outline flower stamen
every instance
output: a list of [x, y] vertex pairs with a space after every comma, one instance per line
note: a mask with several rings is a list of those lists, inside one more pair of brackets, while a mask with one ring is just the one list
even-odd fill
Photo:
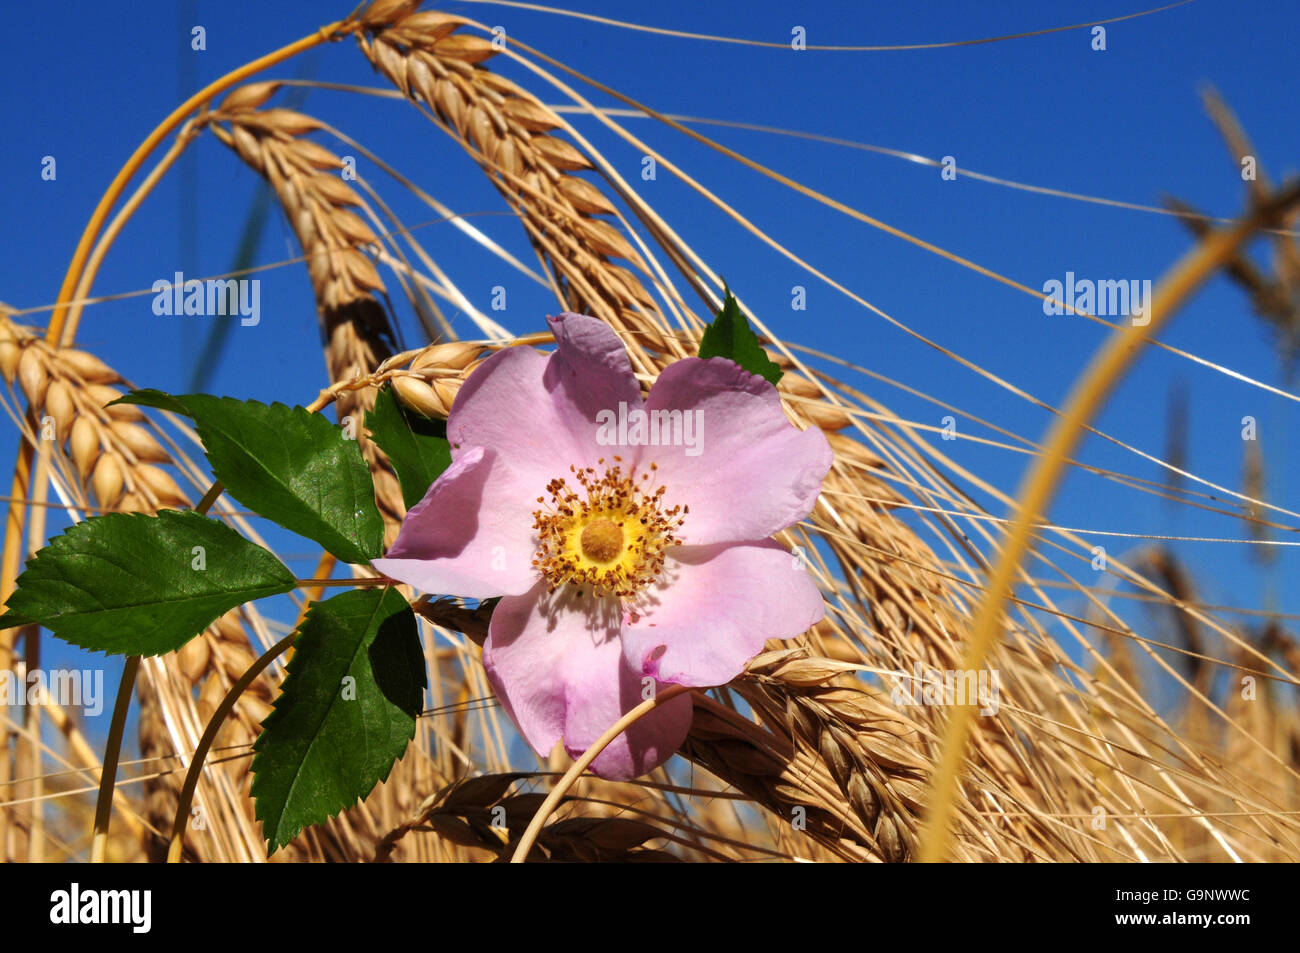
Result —
[[599, 595], [615, 595], [621, 600], [632, 599], [662, 573], [667, 548], [682, 544], [676, 535], [685, 516], [682, 506], [667, 508], [663, 503], [664, 485], [650, 491], [650, 482], [656, 464], [638, 474], [635, 466], [625, 474], [618, 456], [607, 466], [604, 457], [597, 461], [604, 471], [598, 477], [596, 468], [569, 467], [576, 489], [562, 476], [551, 481], [546, 488], [549, 498], [537, 497], [543, 508], [534, 511], [534, 528], [538, 534], [538, 549], [532, 564], [544, 575], [550, 593], [569, 583], [590, 587]]

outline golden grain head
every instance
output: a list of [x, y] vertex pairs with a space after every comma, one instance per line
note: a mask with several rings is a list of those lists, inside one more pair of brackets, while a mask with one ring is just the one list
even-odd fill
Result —
[[108, 509], [114, 508], [121, 496], [124, 485], [124, 470], [119, 458], [111, 452], [98, 457], [91, 479], [92, 488], [101, 507]]
[[450, 411], [450, 404], [439, 395], [430, 384], [413, 377], [399, 376], [393, 378], [391, 382], [395, 395], [408, 407], [427, 417], [445, 419]]
[[8, 383], [12, 384], [16, 377], [22, 352], [20, 345], [12, 340], [0, 341], [0, 371]]
[[17, 372], [20, 385], [31, 407], [38, 408], [42, 406], [49, 381], [49, 376], [42, 351], [37, 347], [29, 347], [24, 349], [19, 360]]
[[[959, 666], [979, 578], [960, 564], [980, 561], [974, 532], [940, 554], [890, 508], [912, 505], [898, 490], [922, 485], [925, 506], [970, 506], [904, 437], [876, 423], [882, 409], [776, 355], [786, 374], [777, 389], [793, 422], [824, 429], [837, 463], [823, 488], [828, 502], [782, 536], [842, 587], [828, 590], [828, 616], [816, 628], [755, 658], [724, 695], [695, 697], [695, 718], [682, 753], [694, 763], [689, 782], [744, 797], [768, 813], [764, 824], [705, 788], [679, 799], [653, 786], [582, 780], [562, 819], [544, 828], [537, 856], [569, 860], [648, 859], [652, 838], [672, 834], [676, 850], [748, 858], [740, 844], [761, 845], [774, 856], [898, 862], [912, 858], [948, 711], [939, 706], [901, 704], [861, 674]], [[1098, 620], [1116, 646], [1094, 670], [1066, 655], [1035, 619], [1012, 619], [996, 662], [1006, 693], [1003, 715], [978, 726], [958, 795], [954, 858], [966, 860], [1219, 858], [1223, 842], [1253, 858], [1287, 856], [1295, 791], [1274, 785], [1276, 763], [1300, 769], [1300, 732], [1274, 702], [1228, 705], [1238, 737], [1225, 743], [1205, 717], [1174, 726], [1118, 697], [1138, 687], [1126, 632], [1108, 604], [1091, 603], [1096, 616], [1069, 622], [1084, 629]], [[518, 218], [570, 309], [598, 315], [620, 332], [639, 371], [649, 377], [699, 344], [694, 314], [672, 324], [648, 288], [667, 297], [654, 257], [661, 251], [696, 288], [710, 283], [680, 240], [638, 213], [650, 242], [634, 246], [614, 217], [622, 207], [588, 171], [608, 166], [577, 147], [561, 117], [489, 65], [498, 49], [455, 16], [418, 9], [415, 0], [375, 0], [345, 25], [380, 75], [428, 110], [480, 165]], [[340, 178], [341, 157], [308, 137], [324, 128], [313, 115], [268, 105], [282, 84], [274, 80], [238, 86], [198, 120], [271, 186], [301, 247], [326, 338], [326, 362], [339, 414], [357, 415], [373, 405], [376, 382], [388, 381], [404, 406], [443, 419], [486, 349], [473, 343], [442, 343], [395, 357], [369, 204], [371, 193]], [[516, 828], [539, 799], [510, 769], [517, 766], [497, 752], [500, 711], [469, 711], [486, 693], [478, 653], [491, 613], [441, 599], [421, 606], [422, 623], [465, 638], [430, 638], [430, 680], [446, 703], [445, 716], [420, 718], [413, 752], [363, 804], [308, 832], [281, 855], [298, 859], [495, 859], [509, 849], [486, 818], [502, 805]], [[89, 351], [54, 348], [0, 307], [0, 371], [38, 417], [52, 420], [78, 477], [104, 509], [143, 510], [186, 505], [186, 495], [167, 468], [172, 459], [138, 407], [105, 407], [121, 395], [122, 378]], [[230, 687], [270, 643], [251, 608], [226, 614], [174, 656], [151, 660], [140, 676], [141, 744], [147, 822], [162, 831], [173, 822], [183, 760]], [[265, 849], [248, 793], [251, 744], [275, 694], [278, 671], [267, 670], [221, 727], [222, 763], [208, 762], [198, 794], [217, 822], [186, 844], [198, 860], [265, 859]], [[403, 510], [400, 485], [381, 451], [362, 441], [390, 542]], [[1300, 665], [1300, 647], [1284, 633], [1273, 633], [1266, 654]], [[1105, 829], [1083, 826], [1097, 806], [1109, 813]], [[561, 746], [543, 766], [555, 770], [569, 763]], [[1260, 664], [1243, 643], [1238, 664]], [[620, 816], [631, 803], [646, 816]]]

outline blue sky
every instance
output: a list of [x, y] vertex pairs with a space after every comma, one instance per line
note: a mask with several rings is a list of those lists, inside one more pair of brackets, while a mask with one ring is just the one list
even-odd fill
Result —
[[[1214, 84], [1238, 114], [1274, 182], [1297, 167], [1300, 129], [1294, 121], [1296, 8], [1292, 3], [1197, 2], [1106, 28], [1106, 50], [1094, 51], [1087, 29], [974, 46], [917, 51], [845, 52], [757, 48], [637, 33], [536, 12], [460, 2], [439, 8], [483, 21], [664, 112], [781, 127], [911, 152], [1024, 183], [1153, 206], [1172, 193], [1213, 214], [1233, 215], [1244, 201], [1242, 181], [1198, 99], [1202, 84]], [[5, 72], [0, 210], [10, 236], [0, 260], [0, 299], [19, 309], [52, 303], [84, 222], [116, 170], [149, 130], [195, 88], [351, 9], [351, 3], [141, 2], [128, 6], [71, 2], [51, 13], [35, 5], [13, 7], [0, 43]], [[629, 120], [629, 127], [793, 251], [909, 327], [1047, 402], [1059, 404], [1106, 330], [1077, 317], [1044, 315], [1040, 302], [801, 197], [648, 120]], [[850, 206], [1034, 288], [1065, 276], [1154, 281], [1190, 246], [1185, 231], [1168, 217], [1038, 195], [964, 178], [945, 182], [935, 168], [863, 151], [733, 129], [703, 128], [703, 133]], [[885, 323], [760, 244], [668, 173], [642, 182], [640, 156], [586, 118], [578, 126], [767, 324], [788, 341], [825, 349], [1036, 440], [1050, 417]], [[789, 5], [775, 2], [584, 2], [575, 8], [658, 27], [784, 42], [802, 25], [811, 44], [899, 44], [950, 41], [1016, 33], [1133, 13], [1140, 2], [1028, 2]], [[1167, 353], [1151, 351], [1112, 397], [1097, 425], [1151, 454], [1164, 455], [1169, 390], [1185, 386], [1190, 416], [1189, 467], [1209, 481], [1241, 489], [1241, 417], [1255, 416], [1268, 468], [1270, 502], [1296, 509], [1289, 443], [1300, 406]], [[106, 262], [94, 289], [100, 295], [141, 290], [178, 270], [200, 277], [227, 271], [260, 183], [224, 146], [206, 136], [136, 215]], [[462, 214], [524, 259], [531, 259], [522, 231], [460, 147], [401, 102], [313, 89], [302, 107], [355, 137]], [[306, 272], [295, 265], [262, 273], [260, 325], [234, 329], [208, 387], [231, 396], [305, 404], [326, 381]], [[142, 386], [184, 391], [213, 318], [155, 317], [148, 296], [92, 306], [78, 340]], [[1161, 336], [1168, 342], [1272, 385], [1285, 387], [1273, 339], [1232, 284], [1216, 278]], [[1066, 481], [1051, 516], [1059, 524], [1123, 533], [1241, 538], [1243, 525], [1075, 473]], [[540, 329], [555, 302], [441, 223], [418, 230], [427, 248], [484, 311], [495, 284], [509, 288], [508, 310], [493, 317], [520, 334]], [[1270, 584], [1283, 611], [1300, 612], [1300, 600], [1287, 589], [1297, 558], [1281, 548], [1266, 580], [1242, 544], [1170, 543], [1190, 565], [1206, 601], [1260, 607]], [[321, 48], [265, 75], [383, 86], [351, 42]], [[959, 441], [940, 448], [1005, 491], [1014, 489], [1028, 458]], [[1078, 452], [1087, 462], [1149, 479], [1165, 479], [1155, 465], [1094, 438]], [[852, 382], [908, 419], [939, 427], [945, 411], [860, 377]], [[300, 254], [278, 210], [263, 230], [257, 261], [270, 264]], [[434, 217], [362, 159], [358, 167], [409, 224]], [[493, 63], [551, 103], [561, 98], [513, 64]], [[419, 344], [419, 328], [399, 304], [405, 341]], [[57, 160], [57, 180], [42, 182], [39, 165], [46, 154]], [[807, 311], [789, 307], [794, 285], [807, 287]], [[1097, 538], [1114, 554], [1144, 540]], [[206, 51], [190, 49], [191, 26], [206, 29]], [[6, 429], [0, 447], [11, 460], [16, 440]]]

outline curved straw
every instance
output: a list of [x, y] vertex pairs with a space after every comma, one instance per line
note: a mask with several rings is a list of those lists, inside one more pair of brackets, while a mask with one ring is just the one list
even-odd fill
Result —
[[[124, 669], [112, 717], [97, 800], [90, 861], [94, 863], [103, 863], [113, 802], [117, 768], [126, 718], [141, 660], [141, 656], [129, 656]], [[222, 484], [218, 481], [204, 496], [194, 511], [205, 515], [222, 492]]]
[[[1167, 5], [1106, 19], [1004, 35], [965, 40], [893, 45], [822, 45], [808, 44], [804, 48], [810, 51], [837, 52], [889, 52], [926, 50], [977, 45], [1041, 36], [1130, 20], [1166, 11], [1192, 2], [1192, 0], [1178, 0]], [[778, 42], [757, 40], [720, 35], [699, 33], [649, 26], [566, 9], [513, 0], [465, 0], [465, 2], [501, 6], [553, 14], [641, 32], [678, 38], [701, 40], [718, 43], [787, 50], [791, 48], [790, 41]]]
[[92, 243], [104, 224], [113, 205], [121, 195], [129, 181], [160, 142], [183, 122], [194, 111], [217, 95], [251, 76], [307, 50], [332, 40], [347, 21], [336, 21], [298, 40], [224, 75], [190, 97], [161, 122], [137, 148], [121, 168], [106, 190], [86, 226], [70, 263], [57, 299], [59, 303], [52, 315], [46, 337], [48, 343], [55, 344], [59, 342], [67, 312], [67, 303], [71, 298], [91, 250]]
[[[269, 665], [292, 645], [307, 609], [304, 604], [303, 615], [288, 635], [273, 645], [247, 669], [237, 682], [230, 688], [210, 717], [193, 755], [178, 799], [167, 859], [167, 863], [177, 863], [181, 860], [185, 830], [189, 820], [192, 803], [207, 755], [225, 719], [243, 693]], [[205, 494], [198, 507], [199, 512], [205, 512], [212, 506], [223, 491], [223, 486], [218, 480]], [[321, 393], [306, 409], [312, 413], [318, 412], [334, 399], [326, 393]], [[316, 573], [319, 577], [326, 575], [334, 559], [327, 553], [323, 556]], [[333, 580], [315, 579], [306, 582], [323, 583]], [[349, 584], [362, 581], [353, 579]]]
[[168, 863], [179, 863], [182, 854], [184, 834], [189, 821], [191, 805], [207, 754], [227, 716], [243, 693], [264, 670], [293, 644], [298, 634], [297, 628], [272, 646], [250, 666], [226, 694], [211, 716], [195, 751], [180, 794], [172, 831], [167, 858]]
[[690, 686], [672, 685], [639, 705], [624, 715], [592, 744], [564, 775], [548, 795], [531, 820], [512, 856], [511, 863], [524, 863], [546, 822], [578, 778], [602, 751], [619, 735], [639, 719], [653, 710], [659, 705], [694, 689]]
[[[332, 41], [348, 21], [343, 20], [321, 27], [317, 31], [222, 76], [193, 95], [166, 117], [135, 150], [108, 186], [84, 229], [64, 278], [46, 334], [46, 341], [55, 346], [71, 343], [62, 341], [68, 306], [80, 282], [95, 239], [104, 225], [113, 206], [154, 149], [193, 112], [222, 92], [267, 68], [323, 43]], [[127, 660], [114, 709], [106, 750], [97, 804], [91, 853], [91, 862], [102, 862], [104, 858], [119, 754], [139, 658], [133, 656]], [[15, 530], [20, 539], [26, 511], [13, 505], [10, 510], [5, 550], [0, 569], [0, 589], [7, 597], [17, 573]], [[25, 498], [27, 494], [27, 476], [30, 470], [30, 449], [19, 453], [12, 496]]]
[[[1127, 326], [1114, 332], [1081, 376], [1022, 485], [1015, 520], [1000, 551], [976, 617], [963, 666], [967, 672], [980, 669], [995, 644], [1002, 609], [1040, 513], [1045, 512], [1069, 457], [1081, 436], [1085, 425], [1097, 412], [1111, 389], [1140, 353], [1142, 346], [1182, 305], [1198, 287], [1233, 256], [1262, 224], [1273, 221], [1300, 197], [1300, 186], [1293, 186], [1259, 208], [1238, 226], [1209, 233], [1199, 246], [1188, 252], [1163, 279], [1153, 296], [1148, 324]], [[941, 861], [948, 842], [957, 782], [971, 728], [972, 706], [955, 707], [945, 729], [939, 764], [933, 781], [927, 820], [920, 839], [919, 861]]]

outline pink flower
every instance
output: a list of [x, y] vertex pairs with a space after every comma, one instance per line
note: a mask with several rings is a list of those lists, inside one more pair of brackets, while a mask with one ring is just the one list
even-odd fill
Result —
[[[467, 379], [454, 404], [447, 427], [453, 463], [408, 515], [387, 557], [373, 561], [378, 571], [424, 591], [476, 598], [500, 597], [483, 650], [484, 665], [498, 698], [535, 751], [545, 757], [561, 737], [571, 755], [579, 755], [621, 716], [667, 682], [705, 688], [730, 682], [770, 638], [793, 638], [823, 618], [823, 599], [801, 561], [768, 537], [809, 515], [833, 459], [827, 441], [816, 427], [801, 432], [787, 421], [774, 386], [725, 359], [683, 359], [666, 368], [644, 401], [625, 349], [612, 330], [595, 318], [568, 313], [549, 319], [558, 346], [550, 356], [529, 347], [511, 347], [493, 355]], [[642, 775], [666, 761], [685, 739], [693, 712], [685, 694], [658, 708], [604, 750], [591, 767], [600, 776], [623, 779]]]

